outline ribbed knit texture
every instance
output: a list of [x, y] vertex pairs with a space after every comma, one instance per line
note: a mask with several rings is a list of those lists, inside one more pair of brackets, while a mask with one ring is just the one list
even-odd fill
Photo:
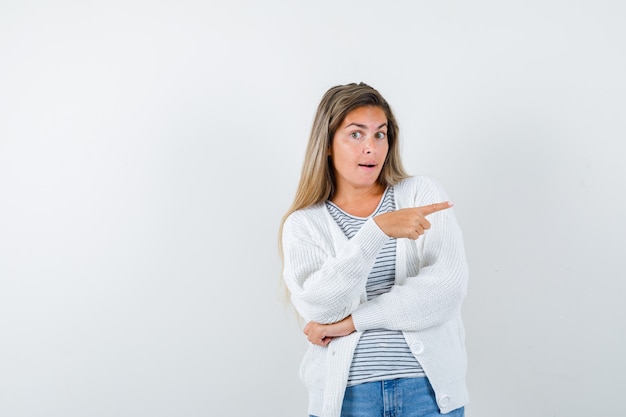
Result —
[[[411, 350], [423, 368], [433, 387], [441, 412], [446, 413], [466, 404], [468, 400], [465, 378], [467, 360], [464, 344], [464, 331], [460, 315], [461, 304], [466, 293], [468, 275], [461, 234], [451, 208], [428, 216], [433, 227], [417, 240], [398, 239], [395, 284], [390, 291], [368, 301], [366, 295], [367, 278], [378, 254], [388, 238], [370, 217], [350, 240], [346, 237], [329, 214], [324, 203], [294, 212], [286, 221], [283, 229], [284, 279], [290, 291], [293, 304], [306, 321], [333, 323], [351, 315], [358, 331], [348, 336], [334, 339], [327, 347], [311, 345], [303, 360], [300, 374], [309, 391], [309, 413], [321, 417], [339, 417], [353, 352], [363, 331], [373, 329], [401, 330]], [[417, 207], [448, 200], [446, 194], [436, 183], [425, 177], [413, 177], [394, 185], [397, 208]]]
[[[412, 378], [424, 376], [424, 372], [414, 356], [411, 352], [401, 331], [384, 329], [373, 329], [364, 331], [355, 349], [348, 376], [347, 387], [363, 383], [400, 378]], [[367, 299], [371, 300], [390, 290], [395, 282], [396, 239], [392, 238], [388, 240], [377, 256], [373, 267], [368, 276], [366, 287]], [[328, 200], [326, 206], [329, 212], [349, 240], [356, 234], [367, 218], [352, 216]], [[390, 186], [385, 191], [377, 208], [370, 217], [395, 210], [394, 188]]]

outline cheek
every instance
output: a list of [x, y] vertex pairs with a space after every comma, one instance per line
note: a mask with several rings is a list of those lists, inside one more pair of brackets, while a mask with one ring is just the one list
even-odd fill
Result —
[[352, 157], [355, 152], [354, 151], [350, 146], [343, 144], [337, 144], [339, 145], [333, 147], [333, 158], [338, 161], [348, 160]]
[[388, 154], [389, 150], [389, 146], [388, 142], [384, 142], [382, 145], [381, 150], [381, 154], [382, 152], [385, 156]]

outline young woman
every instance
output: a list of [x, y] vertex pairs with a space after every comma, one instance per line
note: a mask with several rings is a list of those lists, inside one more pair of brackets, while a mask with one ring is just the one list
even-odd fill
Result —
[[292, 303], [306, 324], [304, 332], [311, 343], [301, 364], [300, 375], [309, 391], [309, 415], [319, 417], [398, 417], [463, 416], [468, 397], [465, 381], [467, 359], [464, 344], [464, 330], [460, 313], [467, 286], [468, 275], [461, 233], [443, 189], [429, 178], [408, 176], [401, 163], [396, 120], [386, 100], [371, 86], [362, 83], [335, 86], [325, 93], [316, 113], [294, 202], [283, 219], [280, 235], [284, 278]]

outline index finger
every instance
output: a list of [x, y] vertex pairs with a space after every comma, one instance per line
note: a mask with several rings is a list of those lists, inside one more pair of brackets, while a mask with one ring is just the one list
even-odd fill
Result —
[[447, 209], [453, 206], [453, 202], [447, 201], [449, 202], [445, 202], [435, 203], [425, 206], [417, 207], [424, 216], [446, 209]]

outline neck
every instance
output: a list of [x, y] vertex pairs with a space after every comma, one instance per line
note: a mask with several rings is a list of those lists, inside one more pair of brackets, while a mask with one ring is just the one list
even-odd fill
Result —
[[357, 216], [364, 217], [368, 216], [376, 209], [385, 190], [385, 187], [377, 183], [370, 187], [362, 188], [343, 189], [339, 188], [331, 200], [332, 202], [346, 212]]

